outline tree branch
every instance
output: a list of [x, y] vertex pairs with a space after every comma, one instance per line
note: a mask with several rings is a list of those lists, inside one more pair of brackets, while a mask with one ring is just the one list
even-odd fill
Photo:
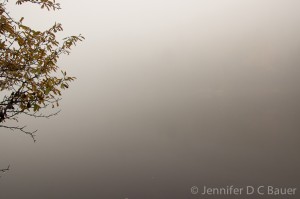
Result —
[[32, 138], [34, 142], [36, 142], [35, 135], [36, 137], [35, 132], [36, 134], [37, 130], [33, 131], [29, 131], [25, 130], [26, 126], [20, 127], [16, 126], [12, 126], [0, 125], [0, 128], [4, 128], [12, 130], [12, 131], [17, 130], [18, 130], [30, 136], [32, 137], [30, 138]]
[[4, 169], [0, 169], [0, 172], [3, 173], [4, 173], [10, 170], [10, 164], [8, 167]]

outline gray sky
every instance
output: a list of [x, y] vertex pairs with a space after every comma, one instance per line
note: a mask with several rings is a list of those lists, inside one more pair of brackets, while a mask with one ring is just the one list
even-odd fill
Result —
[[60, 62], [70, 74], [78, 78], [65, 93], [61, 104], [62, 114], [50, 120], [40, 120], [28, 119], [24, 122], [31, 129], [38, 129], [38, 142], [33, 144], [30, 138], [20, 133], [1, 130], [0, 166], [11, 164], [12, 170], [0, 178], [0, 198], [13, 199], [41, 198], [46, 199], [85, 198], [128, 199], [197, 198], [190, 193], [191, 186], [266, 185], [299, 187], [299, 146], [300, 91], [299, 86], [300, 64], [300, 1], [294, 0], [150, 0], [91, 0], [81, 1], [61, 0], [62, 11], [48, 12], [32, 5], [14, 6], [11, 0], [10, 11], [15, 18], [25, 17], [25, 23], [42, 30], [60, 21], [65, 29], [61, 37], [82, 33], [87, 39], [74, 48], [71, 55], [61, 57]]

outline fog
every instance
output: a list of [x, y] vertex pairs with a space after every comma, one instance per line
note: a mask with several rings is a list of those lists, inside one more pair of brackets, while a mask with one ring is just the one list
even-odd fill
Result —
[[[11, 170], [0, 177], [0, 197], [5, 199], [30, 198], [56, 199], [77, 198], [133, 199], [202, 198], [201, 194], [191, 195], [190, 187], [258, 186], [299, 187], [300, 111], [299, 100], [300, 66], [300, 2], [295, 0], [167, 0], [161, 1], [115, 0], [81, 1], [61, 0], [61, 10], [52, 13], [32, 5], [16, 6], [10, 1], [9, 10], [15, 18], [25, 17], [24, 22], [42, 31], [56, 22], [62, 22], [65, 31], [59, 37], [82, 33], [87, 39], [75, 47], [70, 55], [61, 57], [59, 63], [71, 75], [78, 78], [64, 94], [60, 106], [62, 113], [48, 120], [25, 118], [19, 124], [26, 124], [28, 129], [38, 129], [37, 143], [33, 143], [30, 137], [18, 132], [1, 129], [0, 168], [11, 165]], [[232, 196], [219, 196], [219, 198], [241, 198]], [[275, 198], [266, 196], [262, 198]]]

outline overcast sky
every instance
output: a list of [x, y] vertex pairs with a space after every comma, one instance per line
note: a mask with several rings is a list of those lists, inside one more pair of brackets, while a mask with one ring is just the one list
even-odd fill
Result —
[[49, 120], [27, 119], [20, 123], [27, 124], [29, 129], [38, 129], [36, 144], [26, 135], [1, 129], [0, 168], [11, 163], [11, 171], [0, 178], [0, 198], [10, 199], [29, 198], [58, 199], [75, 198], [135, 199], [198, 198], [190, 193], [190, 186], [262, 185], [291, 186], [300, 188], [299, 158], [300, 78], [300, 0], [143, 0], [88, 0], [82, 1], [60, 0], [62, 10], [49, 12], [33, 5], [15, 6], [12, 0], [8, 7], [15, 18], [26, 17], [23, 22], [42, 31], [56, 22], [62, 22], [64, 29], [61, 38], [82, 33], [87, 39], [73, 49], [69, 56], [62, 56], [58, 63], [77, 79], [64, 94], [61, 105], [62, 113]]

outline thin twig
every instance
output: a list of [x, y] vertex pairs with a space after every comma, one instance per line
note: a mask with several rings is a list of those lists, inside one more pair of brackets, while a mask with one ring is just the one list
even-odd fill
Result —
[[28, 135], [30, 135], [34, 142], [36, 142], [35, 135], [36, 137], [35, 133], [37, 132], [37, 130], [33, 131], [29, 131], [25, 130], [26, 126], [21, 127], [15, 126], [10, 126], [0, 125], [0, 128], [6, 128], [12, 130], [12, 131], [17, 130], [18, 130]]
[[10, 171], [10, 165], [8, 165], [8, 167], [4, 169], [0, 169], [0, 172], [4, 173], [8, 171], [9, 169]]

